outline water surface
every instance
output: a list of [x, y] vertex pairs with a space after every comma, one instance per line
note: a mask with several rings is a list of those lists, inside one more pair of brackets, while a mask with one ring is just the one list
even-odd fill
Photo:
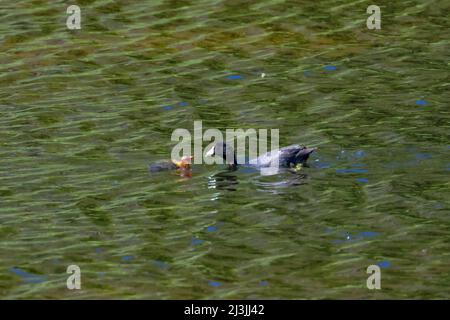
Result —
[[[66, 1], [0, 1], [0, 299], [82, 298], [171, 299], [320, 298], [450, 298], [449, 249], [450, 234], [449, 205], [449, 37], [448, 2], [428, 0], [378, 1], [382, 14], [382, 30], [367, 30], [366, 9], [373, 1], [215, 1], [205, 0], [129, 1], [81, 0], [82, 30], [66, 30]], [[177, 128], [193, 129], [193, 120], [202, 120], [204, 128], [280, 128], [280, 145], [301, 143], [320, 148], [298, 175], [287, 173], [265, 178], [254, 171], [225, 172], [220, 166], [195, 166], [191, 179], [172, 172], [149, 174], [147, 164], [170, 157], [172, 131]], [[382, 272], [382, 290], [373, 291], [366, 289], [366, 267], [378, 263]], [[82, 291], [71, 291], [66, 288], [66, 268], [74, 263], [82, 270]]]

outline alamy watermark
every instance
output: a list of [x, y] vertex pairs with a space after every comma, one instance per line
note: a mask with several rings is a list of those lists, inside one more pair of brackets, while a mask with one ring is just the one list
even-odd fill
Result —
[[[214, 128], [203, 131], [202, 121], [194, 121], [194, 132], [193, 136], [187, 129], [178, 129], [174, 130], [171, 137], [171, 141], [179, 142], [173, 147], [171, 154], [171, 159], [178, 160], [185, 156], [189, 156], [193, 155], [193, 163], [196, 164], [221, 164], [226, 163], [235, 165], [248, 163], [260, 167], [261, 174], [266, 175], [274, 174], [278, 172], [279, 164], [278, 152], [279, 146], [279, 129], [270, 129], [270, 146], [272, 154], [268, 157], [266, 162], [258, 157], [268, 153], [267, 145], [269, 129], [225, 129], [225, 139], [222, 131]], [[204, 141], [211, 142], [203, 151], [203, 146]], [[215, 150], [219, 144], [225, 150]], [[246, 148], [246, 141], [248, 141], [248, 148]], [[192, 141], [193, 143], [193, 153], [192, 150]], [[246, 157], [247, 153], [248, 149], [248, 158]]]
[[69, 30], [77, 30], [81, 29], [81, 10], [79, 6], [75, 5], [71, 5], [67, 8], [66, 13], [70, 15], [68, 16], [66, 21], [66, 25]]
[[381, 289], [381, 270], [379, 266], [377, 265], [369, 265], [367, 269], [367, 274], [371, 274], [368, 278], [366, 282], [366, 284], [367, 288], [371, 290], [376, 289]]
[[67, 269], [67, 274], [71, 274], [68, 278], [66, 282], [67, 288], [70, 290], [75, 290], [73, 289], [80, 290], [81, 288], [81, 270], [79, 266], [77, 265], [69, 265]]
[[[77, 30], [81, 29], [81, 8], [77, 5], [71, 5], [67, 8], [66, 13], [70, 16], [68, 16], [66, 21], [66, 25], [69, 30]], [[375, 5], [369, 5], [367, 8], [366, 13], [371, 15], [366, 19], [366, 24], [367, 28], [371, 30], [376, 29], [381, 29], [381, 10], [379, 6]], [[262, 73], [260, 78], [264, 78], [266, 74]]]
[[376, 29], [381, 29], [381, 10], [379, 6], [375, 5], [371, 5], [367, 8], [366, 12], [371, 15], [368, 17], [366, 22], [367, 28], [371, 30]]

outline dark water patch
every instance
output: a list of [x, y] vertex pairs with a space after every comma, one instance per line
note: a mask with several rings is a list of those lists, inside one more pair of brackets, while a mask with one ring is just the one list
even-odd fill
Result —
[[368, 231], [363, 231], [365, 232], [360, 232], [355, 234], [347, 233], [345, 233], [341, 234], [341, 238], [340, 239], [336, 239], [331, 242], [334, 244], [340, 244], [348, 242], [366, 240], [364, 239], [369, 239], [377, 237], [380, 235], [378, 232]]
[[327, 71], [336, 71], [337, 69], [337, 67], [335, 66], [330, 65], [328, 66], [323, 67], [324, 70]]
[[158, 260], [153, 260], [152, 263], [155, 267], [160, 268], [158, 269], [166, 270], [170, 269], [170, 264], [164, 261]]
[[336, 173], [341, 174], [345, 174], [362, 173], [366, 173], [369, 171], [366, 169], [338, 169], [337, 168]]
[[227, 79], [232, 80], [242, 80], [243, 78], [243, 76], [239, 75], [230, 75], [226, 77]]
[[198, 238], [194, 238], [191, 240], [191, 244], [195, 246], [200, 245], [204, 243], [204, 240]]
[[208, 226], [206, 229], [207, 232], [214, 232], [218, 230], [219, 229], [215, 226]]
[[391, 262], [386, 260], [384, 261], [380, 261], [382, 262], [377, 263], [378, 266], [383, 269], [388, 268], [392, 267], [391, 266]]
[[121, 257], [121, 261], [125, 262], [129, 262], [133, 260], [134, 260], [134, 256], [130, 255], [126, 255]]
[[269, 285], [269, 282], [267, 280], [263, 280], [259, 282], [259, 285], [264, 287]]
[[46, 281], [45, 277], [43, 276], [31, 273], [28, 272], [18, 267], [13, 267], [8, 270], [22, 278], [22, 280], [26, 283], [41, 283], [45, 281]]
[[424, 100], [420, 99], [415, 101], [416, 105], [420, 106], [424, 106], [428, 105], [428, 102]]
[[208, 285], [212, 287], [220, 287], [221, 285], [221, 283], [216, 281], [208, 281]]

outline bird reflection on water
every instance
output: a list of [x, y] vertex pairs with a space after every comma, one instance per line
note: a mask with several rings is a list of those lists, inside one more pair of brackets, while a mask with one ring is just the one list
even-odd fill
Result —
[[[302, 185], [306, 183], [308, 176], [306, 173], [300, 172], [290, 169], [282, 169], [279, 174], [271, 176], [262, 176], [258, 174], [251, 179], [259, 191], [268, 192], [276, 194], [281, 192], [284, 188]], [[236, 191], [239, 183], [239, 170], [226, 170], [208, 176], [208, 188], [221, 190]], [[254, 170], [255, 173], [260, 171]]]
[[224, 190], [235, 191], [237, 190], [237, 186], [239, 183], [235, 170], [231, 171], [227, 170], [229, 171], [222, 171], [218, 173], [212, 175], [208, 177], [208, 188], [213, 189]]

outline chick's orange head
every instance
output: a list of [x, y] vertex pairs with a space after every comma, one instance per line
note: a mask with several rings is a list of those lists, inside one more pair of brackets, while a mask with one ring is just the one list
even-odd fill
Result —
[[193, 156], [183, 156], [180, 161], [174, 160], [171, 161], [179, 168], [188, 169], [191, 167], [191, 161], [193, 158]]

